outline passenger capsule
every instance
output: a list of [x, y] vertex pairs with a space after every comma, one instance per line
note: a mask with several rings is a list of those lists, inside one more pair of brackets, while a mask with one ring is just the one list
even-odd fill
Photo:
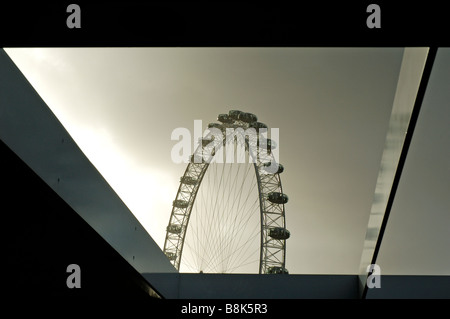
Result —
[[266, 129], [268, 128], [266, 124], [259, 122], [254, 122], [250, 124], [249, 127], [254, 128], [255, 128], [258, 133], [259, 131], [259, 129]]
[[268, 194], [268, 200], [273, 203], [280, 204], [286, 204], [288, 201], [288, 197], [286, 194], [278, 192], [272, 192]]
[[269, 171], [269, 167], [270, 169], [272, 165], [272, 162], [267, 162], [263, 164], [265, 165], [264, 166], [266, 171], [271, 173], [274, 174], [279, 174], [283, 172], [284, 171], [284, 167], [283, 165], [278, 163], [277, 165], [278, 167], [277, 166], [277, 170], [278, 171], [274, 172]]
[[175, 253], [171, 252], [167, 252], [165, 253], [168, 259], [172, 261], [176, 259], [177, 255]]
[[175, 234], [180, 234], [182, 230], [182, 226], [180, 225], [172, 224], [167, 227], [167, 232]]
[[238, 117], [238, 120], [248, 123], [252, 123], [257, 121], [257, 116], [251, 113], [249, 113], [241, 112]]
[[278, 266], [275, 266], [268, 268], [267, 273], [270, 274], [289, 274], [288, 270], [286, 268]]
[[238, 120], [240, 115], [240, 114], [244, 113], [244, 112], [237, 110], [230, 110], [228, 115], [229, 115], [230, 118], [234, 120]]
[[232, 123], [234, 122], [233, 118], [232, 118], [227, 114], [219, 114], [217, 120], [223, 123]]
[[189, 204], [187, 201], [183, 200], [174, 200], [173, 202], [173, 206], [177, 208], [187, 208]]
[[288, 239], [290, 237], [290, 233], [286, 228], [278, 227], [274, 227], [269, 230], [269, 236], [275, 239], [282, 240]]
[[263, 138], [259, 138], [258, 141], [257, 145], [263, 148], [266, 148], [267, 150], [271, 150], [276, 148], [277, 146], [276, 142], [270, 139]]
[[180, 182], [187, 185], [196, 185], [197, 183], [197, 179], [194, 178], [190, 176], [183, 176], [180, 178]]

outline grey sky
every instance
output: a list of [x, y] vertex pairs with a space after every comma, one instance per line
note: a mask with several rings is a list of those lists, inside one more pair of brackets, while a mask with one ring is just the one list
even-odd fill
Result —
[[280, 162], [286, 167], [282, 177], [283, 189], [290, 197], [286, 207], [287, 225], [292, 234], [287, 243], [287, 267], [291, 273], [353, 274], [358, 272], [360, 258], [402, 59], [403, 48], [124, 48], [78, 49], [6, 49], [7, 52], [72, 135], [82, 149], [157, 242], [162, 247], [171, 207], [185, 164], [174, 164], [169, 154], [175, 142], [170, 139], [171, 131], [179, 126], [193, 130], [194, 119], [202, 119], [204, 127], [221, 113], [234, 109], [255, 113], [260, 121], [280, 130]]

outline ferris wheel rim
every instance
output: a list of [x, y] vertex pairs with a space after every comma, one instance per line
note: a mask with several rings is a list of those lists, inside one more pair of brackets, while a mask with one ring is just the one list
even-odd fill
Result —
[[[266, 154], [259, 154], [259, 148], [256, 148], [257, 154], [252, 154], [254, 149], [249, 146], [250, 140], [245, 140], [246, 146], [245, 150], [248, 155], [257, 158], [253, 163], [255, 171], [259, 200], [260, 222], [260, 249], [259, 274], [273, 273], [278, 274], [288, 273], [286, 266], [286, 241], [291, 235], [286, 228], [285, 205], [288, 196], [283, 193], [280, 175], [284, 168], [279, 164], [281, 168], [274, 173], [267, 173], [266, 164], [276, 161], [271, 151]], [[191, 156], [180, 182], [173, 205], [164, 243], [164, 252], [176, 269], [180, 269], [186, 235], [193, 207], [200, 187], [204, 177], [215, 154], [210, 154], [209, 161], [204, 161], [204, 157], [200, 162], [195, 156], [199, 151], [203, 152], [205, 147], [201, 142]], [[245, 121], [235, 120], [224, 127], [244, 128], [253, 127], [267, 127], [262, 122], [250, 121], [247, 126]], [[230, 111], [229, 116], [238, 112], [245, 114], [252, 120], [257, 117], [252, 114], [239, 111]], [[226, 141], [216, 144], [212, 142], [214, 153], [219, 148], [224, 146]], [[211, 123], [208, 128], [218, 128], [226, 123], [221, 124]], [[259, 135], [255, 143], [260, 143]], [[208, 141], [215, 141], [211, 137]], [[222, 114], [218, 118], [220, 122]], [[276, 215], [273, 219], [271, 214]], [[202, 140], [208, 137], [207, 134]], [[261, 156], [266, 159], [261, 160]]]

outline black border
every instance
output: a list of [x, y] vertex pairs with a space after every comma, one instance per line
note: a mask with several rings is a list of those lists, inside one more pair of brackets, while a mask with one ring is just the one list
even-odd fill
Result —
[[[225, 2], [197, 1], [193, 2], [167, 1], [144, 2], [140, 1], [54, 1], [26, 3], [9, 1], [0, 5], [0, 47], [168, 47], [238, 47], [242, 46], [249, 47], [348, 47], [431, 46], [429, 58], [434, 57], [438, 46], [450, 46], [445, 8], [439, 3], [429, 1], [415, 2], [400, 0], [395, 1], [379, 0], [341, 1], [279, 2]], [[374, 301], [351, 301], [338, 303], [334, 301], [296, 301], [266, 300], [279, 315], [290, 311], [298, 311], [308, 303], [317, 314], [326, 308], [318, 308], [323, 305], [334, 312], [347, 311], [350, 306], [354, 311], [356, 306], [380, 306]], [[66, 8], [71, 3], [78, 3], [81, 8], [82, 29], [68, 29], [65, 22], [68, 15]], [[366, 8], [371, 2], [381, 6], [381, 29], [368, 29], [365, 22], [368, 15]], [[178, 313], [178, 307], [187, 301], [164, 301], [161, 305], [169, 312]], [[405, 142], [406, 152], [421, 103], [413, 111], [412, 126], [408, 130], [409, 142]], [[216, 303], [234, 302], [214, 300], [209, 302]], [[252, 303], [253, 301], [235, 300], [240, 303]], [[207, 304], [208, 300], [197, 303]]]
[[[367, 0], [335, 1], [327, 0], [303, 2], [274, 1], [270, 2], [257, 1], [58, 1], [34, 2], [26, 3], [9, 1], [0, 5], [0, 47], [117, 47], [192, 46], [225, 47], [247, 46], [253, 47], [316, 46], [450, 46], [446, 11], [441, 4], [431, 1], [414, 2], [401, 0], [392, 1], [382, 0]], [[67, 6], [73, 2], [81, 7], [81, 29], [69, 29], [66, 24]], [[381, 9], [381, 29], [369, 29], [366, 24], [367, 8], [370, 3], [378, 4]]]

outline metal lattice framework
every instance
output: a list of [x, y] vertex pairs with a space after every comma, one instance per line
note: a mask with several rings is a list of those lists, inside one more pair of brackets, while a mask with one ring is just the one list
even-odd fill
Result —
[[257, 121], [256, 115], [234, 110], [226, 114], [220, 114], [218, 119], [221, 123], [212, 123], [208, 125], [209, 133], [201, 139], [199, 145], [191, 156], [184, 174], [181, 178], [179, 187], [175, 198], [166, 234], [164, 246], [164, 252], [175, 268], [179, 270], [182, 258], [183, 248], [191, 214], [200, 186], [207, 170], [219, 150], [230, 141], [245, 147], [245, 151], [252, 160], [258, 188], [260, 219], [260, 251], [259, 274], [278, 274], [289, 273], [285, 267], [286, 253], [286, 240], [291, 235], [286, 228], [284, 204], [288, 201], [288, 197], [283, 193], [280, 175], [283, 171], [283, 166], [275, 162], [272, 151], [276, 146], [272, 140], [263, 137], [262, 132], [267, 132], [267, 126]]

